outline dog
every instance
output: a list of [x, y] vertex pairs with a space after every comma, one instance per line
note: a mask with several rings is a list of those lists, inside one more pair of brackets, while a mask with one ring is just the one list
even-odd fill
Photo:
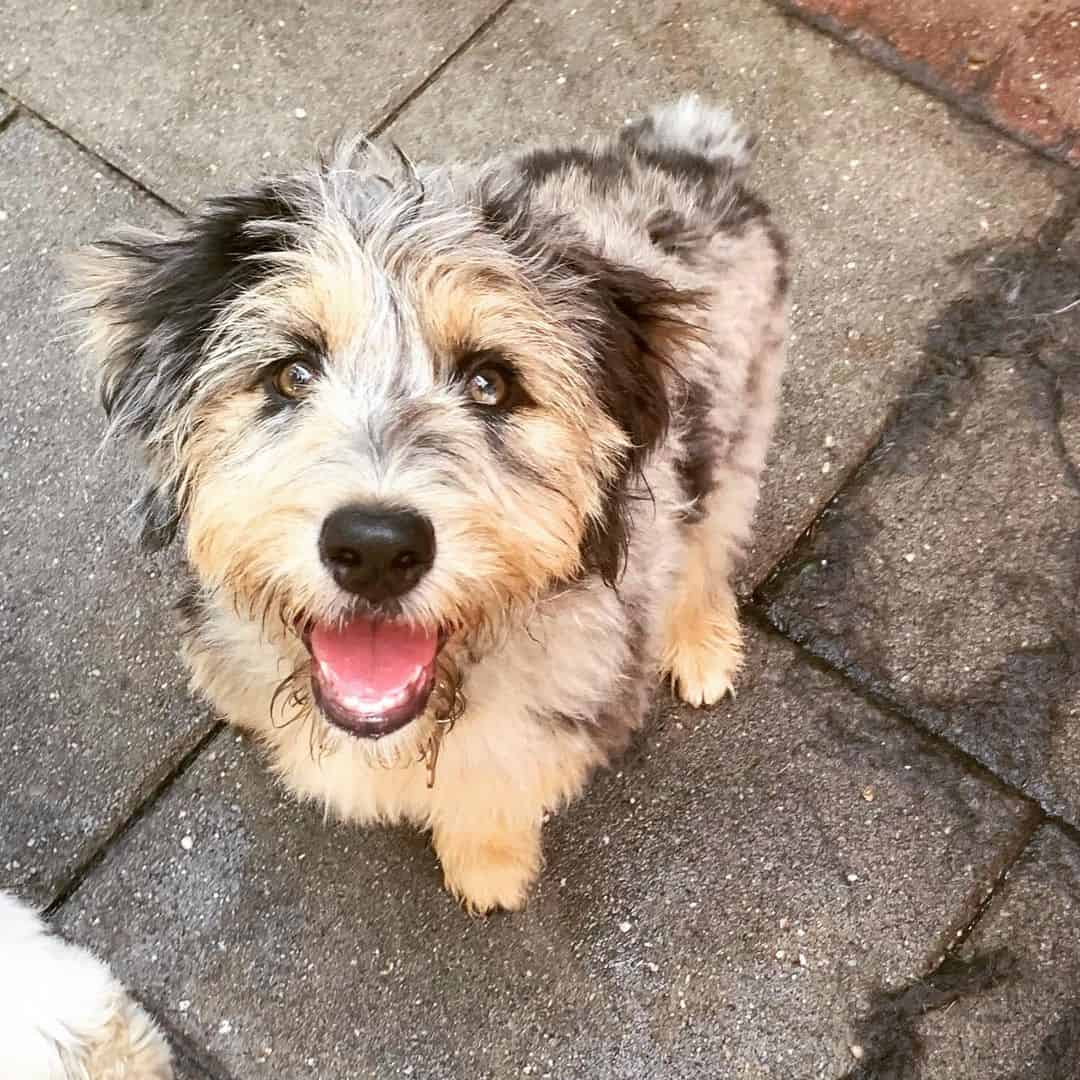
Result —
[[39, 917], [10, 894], [0, 891], [0, 1080], [173, 1080], [170, 1049], [156, 1026], [143, 1009], [130, 998], [104, 965], [87, 951], [51, 935]]
[[75, 292], [111, 432], [137, 444], [147, 484], [138, 502], [144, 544], [160, 549], [182, 531], [193, 582], [180, 604], [183, 653], [195, 691], [266, 746], [273, 769], [295, 793], [359, 823], [409, 822], [430, 831], [448, 889], [473, 913], [521, 908], [541, 870], [541, 821], [579, 795], [593, 771], [614, 759], [644, 722], [654, 679], [666, 674], [686, 703], [709, 706], [729, 691], [740, 662], [740, 631], [731, 574], [748, 539], [784, 363], [788, 283], [786, 242], [765, 204], [744, 185], [753, 145], [727, 112], [689, 98], [658, 109], [611, 137], [587, 145], [531, 147], [478, 165], [416, 166], [400, 150], [381, 151], [363, 141], [342, 145], [312, 168], [210, 202], [169, 236], [126, 230], [78, 257]]

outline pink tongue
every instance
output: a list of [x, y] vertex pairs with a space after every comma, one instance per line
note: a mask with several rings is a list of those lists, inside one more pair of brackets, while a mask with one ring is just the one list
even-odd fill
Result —
[[353, 698], [375, 705], [389, 695], [404, 688], [432, 663], [438, 646], [437, 635], [402, 623], [356, 619], [342, 626], [317, 626], [311, 634], [311, 648], [324, 685], [328, 684], [336, 696]]

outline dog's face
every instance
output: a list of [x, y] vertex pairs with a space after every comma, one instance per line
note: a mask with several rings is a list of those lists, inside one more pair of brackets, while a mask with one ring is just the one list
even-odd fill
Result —
[[212, 204], [171, 238], [132, 233], [88, 251], [76, 269], [112, 426], [142, 443], [150, 484], [143, 502], [148, 542], [161, 544], [184, 525], [188, 557], [206, 594], [224, 599], [280, 639], [304, 643], [301, 678], [328, 723], [370, 741], [374, 758], [422, 748], [454, 693], [429, 696], [550, 591], [588, 572], [616, 578], [623, 550], [631, 478], [664, 430], [668, 415], [664, 354], [686, 327], [687, 296], [638, 271], [613, 265], [530, 204], [527, 189], [483, 180], [457, 197], [435, 176], [424, 188], [408, 166], [389, 176], [383, 160], [368, 156]]

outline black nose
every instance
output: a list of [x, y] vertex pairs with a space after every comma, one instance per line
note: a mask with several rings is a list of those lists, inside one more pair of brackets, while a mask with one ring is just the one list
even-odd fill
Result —
[[324, 521], [319, 542], [321, 558], [341, 588], [374, 603], [403, 595], [415, 586], [432, 565], [435, 553], [434, 531], [428, 518], [414, 512], [348, 504], [332, 512]]

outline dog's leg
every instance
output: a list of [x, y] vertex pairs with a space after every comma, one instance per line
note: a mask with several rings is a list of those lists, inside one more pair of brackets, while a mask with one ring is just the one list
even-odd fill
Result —
[[695, 706], [713, 704], [733, 690], [733, 680], [742, 662], [742, 642], [735, 595], [730, 582], [731, 562], [729, 541], [716, 516], [709, 516], [702, 522], [689, 526], [685, 561], [665, 618], [662, 659], [662, 672], [670, 676], [674, 689], [684, 701]]
[[538, 723], [525, 707], [517, 713], [512, 702], [505, 698], [492, 709], [466, 717], [445, 740], [432, 792], [429, 820], [434, 846], [443, 868], [446, 886], [471, 913], [482, 914], [496, 909], [521, 910], [542, 868], [541, 827], [545, 812], [570, 803], [580, 793], [593, 769], [604, 761], [604, 752], [589, 734], [556, 724]]
[[683, 568], [665, 617], [662, 671], [669, 676], [681, 699], [694, 706], [711, 705], [734, 690], [733, 681], [742, 661], [742, 640], [732, 576], [738, 555], [748, 541], [775, 411], [775, 397], [784, 354], [782, 310], [777, 306], [763, 336], [763, 347], [753, 361], [751, 383], [739, 436], [730, 444], [725, 459], [714, 462], [715, 487], [705, 499], [703, 520], [686, 526], [686, 550]]
[[434, 845], [443, 868], [446, 887], [470, 913], [485, 914], [495, 909], [518, 910], [524, 907], [531, 885], [536, 881], [542, 865], [540, 820], [533, 824], [505, 824], [481, 832], [436, 826], [433, 832]]

